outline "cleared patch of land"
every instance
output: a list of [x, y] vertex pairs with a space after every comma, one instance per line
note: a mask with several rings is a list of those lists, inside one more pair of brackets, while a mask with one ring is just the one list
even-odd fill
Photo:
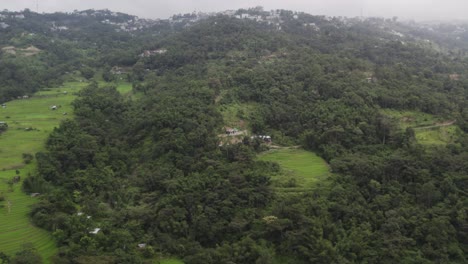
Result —
[[258, 156], [260, 160], [277, 162], [281, 167], [281, 172], [277, 175], [272, 175], [272, 181], [274, 186], [278, 191], [287, 192], [297, 192], [306, 191], [319, 186], [323, 185], [329, 175], [329, 169], [327, 163], [321, 158], [314, 153], [302, 149], [288, 148], [281, 148], [268, 151]]
[[17, 48], [13, 46], [6, 46], [8, 47], [3, 47], [2, 50], [3, 51], [8, 54], [15, 55], [28, 56], [32, 56], [37, 54], [41, 52], [41, 50], [36, 47], [32, 46], [30, 46], [26, 48]]
[[172, 259], [165, 259], [158, 262], [156, 263], [161, 264], [183, 264], [185, 263], [180, 260], [171, 258]]
[[459, 128], [455, 125], [448, 125], [446, 126], [436, 126], [428, 128], [415, 129], [416, 139], [420, 144], [442, 145], [450, 143], [454, 141], [457, 137], [458, 132]]
[[[117, 89], [121, 94], [125, 95], [131, 92], [132, 90], [132, 84], [130, 83], [123, 82], [125, 83], [120, 83], [117, 85]], [[104, 84], [99, 84], [102, 85], [106, 85]]]
[[[0, 169], [12, 169], [21, 168], [23, 165], [22, 153], [28, 153], [33, 155], [37, 152], [43, 149], [45, 140], [52, 130], [59, 125], [62, 120], [71, 117], [72, 111], [71, 103], [75, 98], [74, 93], [86, 85], [86, 83], [70, 83], [65, 86], [38, 93], [27, 99], [22, 99], [11, 101], [6, 103], [6, 108], [0, 108], [0, 120], [8, 123], [8, 130], [0, 135]], [[52, 110], [52, 106], [56, 106], [56, 110]]]
[[[33, 243], [45, 261], [57, 252], [56, 246], [51, 235], [46, 231], [33, 226], [30, 221], [28, 215], [30, 210], [30, 206], [36, 202], [38, 198], [33, 198], [21, 191], [21, 184], [17, 183], [10, 186], [7, 182], [15, 176], [15, 171], [8, 170], [0, 172], [0, 191], [5, 200], [0, 204], [0, 250], [8, 255], [12, 255], [19, 250], [21, 245], [25, 243]], [[33, 166], [29, 166], [21, 170], [21, 177], [24, 177]]]
[[453, 120], [445, 120], [426, 113], [423, 113], [415, 111], [400, 111], [388, 109], [383, 109], [382, 113], [396, 120], [402, 129], [413, 128], [415, 132], [415, 137], [418, 143], [426, 145], [442, 145], [452, 143], [457, 137], [459, 129]]
[[248, 128], [248, 124], [246, 120], [251, 120], [254, 116], [257, 109], [257, 105], [253, 103], [242, 103], [244, 104], [239, 104], [219, 105], [219, 109], [223, 117], [225, 125], [234, 128], [238, 128], [239, 130], [243, 130]]

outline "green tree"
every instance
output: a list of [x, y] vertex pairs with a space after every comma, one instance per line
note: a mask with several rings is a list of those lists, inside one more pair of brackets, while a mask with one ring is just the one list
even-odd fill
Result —
[[28, 243], [22, 245], [20, 251], [15, 254], [12, 258], [10, 263], [15, 264], [39, 264], [43, 263], [41, 256], [39, 255], [37, 251], [32, 244]]

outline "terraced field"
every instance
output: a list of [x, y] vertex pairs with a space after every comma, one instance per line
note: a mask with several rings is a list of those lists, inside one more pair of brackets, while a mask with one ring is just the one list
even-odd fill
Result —
[[[34, 244], [44, 259], [46, 259], [56, 253], [56, 248], [51, 236], [47, 231], [32, 226], [28, 217], [29, 210], [31, 205], [36, 202], [36, 198], [33, 198], [25, 194], [21, 191], [20, 184], [15, 184], [12, 189], [5, 183], [5, 179], [12, 179], [12, 171], [2, 171], [0, 174], [0, 187], [6, 199], [2, 204], [4, 208], [0, 208], [0, 251], [10, 255], [17, 251], [22, 244], [29, 242]], [[13, 176], [15, 173], [13, 170]]]
[[[7, 102], [5, 108], [0, 108], [0, 120], [8, 123], [8, 130], [0, 135], [0, 197], [4, 197], [0, 204], [0, 251], [12, 256], [25, 242], [31, 243], [36, 247], [46, 263], [50, 263], [49, 258], [56, 253], [57, 249], [51, 235], [46, 231], [33, 226], [28, 216], [31, 207], [38, 199], [22, 192], [20, 183], [11, 184], [11, 180], [18, 174], [23, 179], [35, 169], [35, 160], [26, 166], [23, 159], [24, 153], [33, 155], [39, 151], [43, 150], [45, 141], [52, 130], [59, 125], [62, 120], [72, 117], [72, 111], [71, 102], [76, 98], [75, 93], [88, 84], [86, 83], [73, 82], [67, 84], [62, 87], [40, 92], [29, 98]], [[131, 89], [131, 85], [125, 83], [117, 87], [121, 93], [128, 93]], [[53, 111], [53, 106], [57, 107]]]
[[[73, 94], [87, 84], [83, 83], [69, 83], [65, 87], [37, 93], [32, 98], [14, 100], [6, 103], [6, 108], [0, 108], [0, 120], [7, 122], [9, 127], [7, 131], [0, 135], [0, 191], [4, 197], [4, 201], [0, 203], [0, 251], [12, 256], [19, 249], [22, 244], [28, 242], [33, 244], [46, 262], [56, 251], [56, 247], [51, 235], [47, 232], [32, 225], [28, 216], [31, 205], [35, 203], [37, 199], [30, 196], [21, 191], [21, 182], [13, 184], [9, 183], [18, 172], [20, 177], [24, 178], [33, 170], [35, 165], [34, 161], [26, 167], [23, 160], [23, 154], [29, 154], [33, 155], [44, 148], [44, 142], [49, 134], [62, 120], [71, 116], [71, 102], [75, 98]], [[57, 106], [57, 110], [52, 110], [53, 105]]]
[[306, 151], [302, 149], [286, 148], [282, 148], [280, 149], [275, 149], [259, 155], [259, 160], [272, 161], [276, 162], [281, 166], [282, 170], [278, 175], [274, 175], [272, 178], [273, 185], [277, 191], [284, 193], [294, 193], [307, 191], [317, 187], [324, 186], [329, 175], [330, 175], [327, 163], [313, 152]]

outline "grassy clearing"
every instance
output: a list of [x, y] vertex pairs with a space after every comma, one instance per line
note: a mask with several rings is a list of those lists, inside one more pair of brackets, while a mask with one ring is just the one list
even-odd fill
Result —
[[125, 83], [118, 83], [117, 88], [117, 89], [121, 94], [125, 95], [129, 94], [132, 90], [132, 84], [130, 83], [123, 82]]
[[[28, 242], [33, 243], [47, 264], [49, 263], [48, 259], [56, 253], [57, 249], [54, 241], [51, 235], [46, 231], [33, 226], [30, 221], [28, 215], [30, 210], [30, 206], [36, 202], [38, 198], [32, 198], [21, 191], [21, 183], [17, 183], [10, 187], [7, 181], [12, 179], [15, 175], [15, 171], [8, 170], [0, 172], [0, 189], [6, 201], [0, 203], [0, 250], [8, 255], [12, 255], [19, 250], [21, 245]], [[23, 178], [34, 167], [34, 163], [20, 170], [20, 174]]]
[[282, 170], [280, 174], [272, 177], [273, 184], [277, 190], [286, 193], [303, 192], [319, 186], [326, 180], [329, 175], [329, 169], [327, 163], [321, 158], [314, 153], [300, 149], [293, 149], [286, 148], [282, 149], [271, 150], [258, 156], [260, 160], [277, 162], [281, 166]]
[[[38, 93], [34, 96], [28, 99], [15, 100], [6, 103], [7, 107], [0, 109], [0, 120], [7, 122], [9, 127], [8, 130], [0, 135], [0, 169], [6, 170], [20, 168], [24, 166], [22, 158], [22, 153], [28, 153], [33, 155], [37, 152], [43, 149], [45, 140], [52, 130], [63, 120], [71, 117], [72, 110], [71, 103], [75, 97], [73, 94], [86, 85], [85, 83], [72, 83], [63, 88], [58, 88]], [[53, 105], [57, 106], [57, 110], [50, 109]], [[63, 93], [67, 90], [67, 94]]]
[[184, 264], [184, 262], [181, 262], [183, 261], [176, 259], [173, 258], [169, 259], [164, 259], [156, 263], [161, 264]]
[[387, 109], [383, 109], [382, 113], [397, 120], [399, 125], [403, 130], [410, 127], [414, 129], [417, 142], [424, 145], [443, 145], [454, 142], [457, 137], [457, 134], [459, 130], [458, 126], [451, 124], [454, 122], [447, 121], [429, 114], [415, 111], [400, 111]]
[[223, 117], [224, 124], [230, 127], [241, 129], [247, 129], [248, 124], [246, 120], [250, 120], [252, 116], [257, 110], [257, 105], [253, 103], [242, 103], [244, 104], [239, 104], [219, 105], [219, 109]]
[[459, 128], [455, 125], [451, 125], [449, 126], [438, 127], [427, 129], [415, 129], [416, 138], [417, 142], [421, 144], [434, 145], [442, 145], [450, 143], [454, 141], [457, 137], [458, 132]]

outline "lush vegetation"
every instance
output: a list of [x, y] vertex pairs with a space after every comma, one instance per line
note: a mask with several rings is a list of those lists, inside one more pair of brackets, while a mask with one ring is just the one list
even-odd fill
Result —
[[[29, 216], [31, 206], [37, 202], [38, 197], [31, 197], [30, 193], [24, 193], [21, 189], [22, 180], [35, 171], [36, 163], [34, 156], [36, 152], [44, 150], [45, 141], [52, 130], [59, 125], [62, 120], [72, 118], [73, 114], [70, 103], [76, 98], [75, 94], [83, 87], [88, 84], [76, 82], [66, 84], [59, 88], [48, 89], [34, 94], [30, 97], [7, 102], [5, 108], [0, 109], [1, 116], [9, 123], [9, 130], [1, 135], [2, 148], [0, 154], [1, 167], [0, 176], [0, 198], [2, 202], [0, 206], [0, 222], [4, 223], [0, 227], [0, 250], [13, 257], [15, 252], [19, 252], [27, 241], [48, 264], [50, 258], [57, 253], [57, 248], [51, 234], [32, 225]], [[118, 89], [124, 92], [128, 89], [128, 84], [118, 85]], [[51, 110], [54, 105], [59, 107], [55, 110]], [[18, 176], [19, 180], [14, 179]]]
[[[151, 263], [173, 255], [187, 263], [465, 263], [467, 259], [467, 231], [468, 111], [468, 78], [462, 74], [468, 69], [468, 61], [462, 52], [449, 52], [456, 42], [437, 49], [420, 41], [419, 36], [432, 37], [410, 25], [393, 20], [330, 19], [282, 10], [274, 13], [281, 18], [281, 26], [221, 15], [208, 18], [190, 26], [169, 27], [165, 24], [133, 33], [119, 32], [99, 21], [105, 17], [57, 14], [43, 16], [31, 14], [32, 24], [19, 23], [18, 27], [43, 25], [40, 20], [68, 18], [67, 25], [75, 30], [49, 34], [63, 45], [68, 43], [77, 56], [62, 60], [79, 62], [67, 78], [103, 80], [82, 88], [73, 104], [74, 118], [65, 120], [49, 134], [45, 149], [36, 154], [37, 169], [23, 183], [24, 191], [44, 193], [29, 213], [34, 224], [53, 233], [59, 251], [52, 261], [59, 263]], [[223, 126], [238, 126], [249, 131], [235, 144], [219, 143]], [[131, 81], [133, 97], [122, 95], [118, 90], [129, 91], [130, 85], [118, 88], [112, 83], [121, 78]], [[258, 16], [268, 16], [261, 8], [237, 11]], [[280, 184], [296, 185], [301, 191], [285, 192]], [[165, 51], [148, 56], [137, 56], [146, 49]], [[271, 135], [274, 143], [266, 144], [261, 138], [250, 135]], [[296, 181], [282, 182], [286, 177], [291, 169]], [[444, 130], [435, 142], [432, 129]], [[409, 37], [395, 36], [394, 30], [404, 31]], [[19, 254], [28, 255], [34, 250], [26, 247]], [[280, 148], [298, 145], [304, 149]], [[15, 36], [14, 25], [7, 36]], [[327, 178], [327, 161], [332, 176]], [[271, 147], [281, 150], [263, 153]], [[439, 42], [445, 35], [428, 41]]]
[[[1, 236], [0, 243], [1, 251], [11, 256], [20, 251], [21, 247], [27, 242], [34, 247], [42, 258], [46, 260], [57, 253], [57, 248], [51, 234], [32, 225], [29, 217], [30, 206], [37, 202], [38, 197], [32, 197], [21, 190], [21, 180], [34, 172], [36, 163], [34, 157], [35, 153], [44, 149], [44, 142], [54, 127], [59, 125], [61, 120], [71, 117], [63, 113], [71, 111], [70, 103], [76, 97], [72, 94], [78, 91], [82, 83], [68, 83], [66, 86], [38, 93], [29, 98], [11, 101], [6, 104], [6, 108], [0, 109], [2, 118], [9, 123], [9, 130], [1, 135], [2, 146], [0, 156], [1, 169], [0, 174], [0, 198], [2, 202], [0, 206], [0, 232]], [[51, 110], [52, 105], [61, 105], [58, 110]], [[19, 180], [14, 179], [19, 176]]]

